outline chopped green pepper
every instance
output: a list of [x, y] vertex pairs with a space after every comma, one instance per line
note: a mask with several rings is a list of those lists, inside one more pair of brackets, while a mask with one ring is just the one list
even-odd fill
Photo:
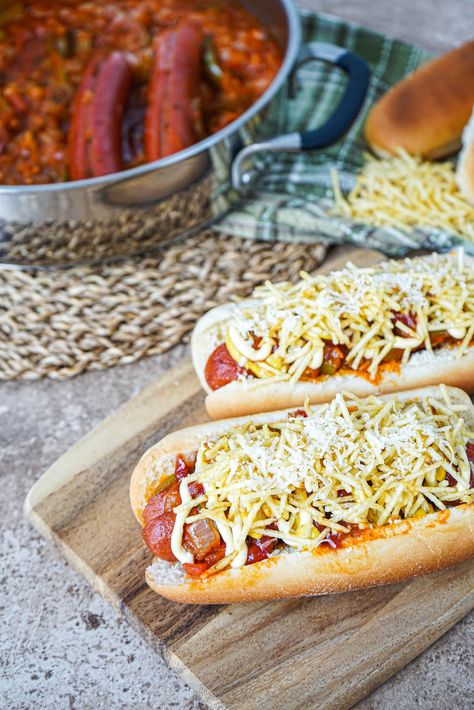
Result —
[[213, 37], [210, 35], [206, 35], [204, 42], [204, 52], [203, 57], [205, 70], [208, 77], [213, 84], [218, 88], [220, 88], [222, 83], [223, 73], [222, 69], [218, 62], [216, 49]]
[[336, 367], [329, 362], [328, 363], [327, 361], [322, 363], [321, 368], [320, 370], [321, 374], [328, 375], [332, 375], [336, 374], [337, 370]]
[[155, 495], [159, 493], [163, 490], [171, 485], [176, 482], [176, 478], [175, 474], [171, 474], [163, 479], [156, 489], [154, 490], [153, 495]]

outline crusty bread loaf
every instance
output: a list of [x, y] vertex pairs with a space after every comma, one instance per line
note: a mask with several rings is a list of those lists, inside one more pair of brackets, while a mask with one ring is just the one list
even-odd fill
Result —
[[[368, 530], [346, 545], [334, 550], [326, 546], [310, 551], [299, 552], [292, 549], [260, 562], [237, 569], [228, 569], [203, 579], [186, 577], [181, 565], [155, 559], [146, 572], [147, 584], [158, 593], [172, 600], [185, 603], [223, 603], [249, 601], [331, 593], [397, 582], [420, 575], [429, 573], [464, 560], [474, 555], [474, 502], [428, 515], [423, 518], [410, 519]], [[146, 452], [133, 472], [130, 488], [131, 506], [138, 521], [143, 525], [142, 512], [146, 504], [146, 491], [155, 488], [171, 471], [178, 453], [188, 456], [196, 451], [200, 443], [250, 418], [255, 423], [270, 423], [288, 415], [286, 410], [189, 427], [169, 435]], [[470, 409], [464, 416], [469, 426], [474, 428], [474, 408], [468, 396], [460, 390], [449, 388], [449, 396], [453, 403], [467, 405]], [[425, 388], [397, 395], [401, 400], [434, 394], [438, 388]]]
[[456, 176], [460, 190], [467, 200], [474, 205], [474, 110], [463, 132], [462, 139], [462, 149], [458, 161]]
[[373, 107], [369, 113], [365, 128], [365, 133], [368, 144], [379, 155], [393, 154], [398, 148], [402, 148], [409, 153], [432, 159], [450, 155], [459, 148], [463, 129], [469, 119], [474, 103], [474, 39], [465, 44], [427, 63], [397, 84], [382, 97]]

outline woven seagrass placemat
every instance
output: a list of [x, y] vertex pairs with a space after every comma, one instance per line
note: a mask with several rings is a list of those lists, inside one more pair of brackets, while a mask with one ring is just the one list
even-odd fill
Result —
[[187, 339], [197, 319], [210, 308], [235, 296], [244, 296], [265, 279], [296, 279], [301, 270], [312, 271], [320, 264], [326, 253], [326, 246], [295, 244], [254, 242], [209, 231], [205, 231], [152, 257], [96, 267], [83, 267], [60, 271], [0, 271], [0, 380], [53, 378], [66, 379], [88, 370], [102, 370], [116, 365], [134, 362], [145, 356], [156, 355]]

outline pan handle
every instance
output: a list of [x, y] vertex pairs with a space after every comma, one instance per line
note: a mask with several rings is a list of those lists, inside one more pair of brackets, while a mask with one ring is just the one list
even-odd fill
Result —
[[260, 152], [294, 152], [319, 149], [330, 145], [342, 137], [349, 129], [358, 115], [366, 96], [370, 77], [370, 70], [365, 61], [348, 50], [332, 44], [323, 42], [316, 42], [303, 45], [297, 59], [292, 80], [298, 68], [309, 61], [322, 60], [341, 68], [348, 74], [348, 83], [340, 101], [330, 118], [321, 127], [300, 132], [291, 133], [247, 146], [237, 154], [233, 162], [231, 171], [232, 185], [234, 189], [240, 191], [248, 187], [252, 180], [252, 175], [245, 170], [250, 158]]

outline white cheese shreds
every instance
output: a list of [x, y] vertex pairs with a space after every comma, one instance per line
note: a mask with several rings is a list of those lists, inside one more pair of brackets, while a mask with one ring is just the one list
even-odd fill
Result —
[[[347, 524], [364, 528], [424, 515], [459, 501], [466, 503], [474, 501], [474, 489], [470, 487], [471, 470], [465, 447], [473, 434], [463, 420], [464, 404], [450, 402], [447, 390], [441, 385], [434, 396], [410, 400], [395, 397], [387, 400], [374, 397], [363, 399], [339, 395], [330, 403], [314, 409], [308, 407], [270, 424], [246, 424], [234, 426], [214, 440], [205, 441], [198, 450], [195, 470], [185, 481], [199, 480], [206, 490], [199, 511], [192, 519], [205, 518], [214, 520], [220, 530], [226, 530], [226, 557], [219, 565], [219, 569], [230, 564], [234, 567], [245, 565], [247, 552], [246, 539], [248, 535], [257, 539], [263, 534], [279, 539], [293, 549], [313, 549], [324, 542], [334, 544], [332, 535], [347, 533]], [[184, 503], [174, 511], [189, 514], [188, 504]]]
[[346, 198], [341, 193], [337, 172], [333, 171], [332, 176], [334, 197], [338, 213], [356, 222], [361, 222], [380, 227], [387, 226], [407, 231], [415, 227], [428, 227], [441, 229], [449, 233], [455, 233], [474, 241], [474, 207], [463, 197], [456, 182], [455, 165], [450, 162], [434, 162], [424, 161], [401, 150], [398, 155], [380, 160], [367, 154], [365, 163], [357, 178], [355, 186]]
[[462, 347], [457, 349], [456, 356], [462, 355], [474, 337], [474, 271], [464, 252], [460, 251], [444, 255], [437, 254], [400, 261], [388, 261], [374, 267], [358, 268], [349, 263], [344, 269], [325, 275], [302, 274], [302, 280], [294, 285], [286, 282], [276, 284], [268, 283], [256, 289], [250, 301], [238, 304], [224, 329], [227, 348], [236, 361], [259, 378], [295, 382], [302, 378], [334, 373], [320, 371], [325, 346], [333, 345], [342, 346], [345, 358], [343, 368], [376, 379], [380, 371], [397, 369], [398, 365], [392, 361], [392, 351], [398, 351], [398, 360], [407, 363], [412, 353], [423, 349], [429, 351], [440, 346], [435, 339], [438, 333], [456, 339]]

